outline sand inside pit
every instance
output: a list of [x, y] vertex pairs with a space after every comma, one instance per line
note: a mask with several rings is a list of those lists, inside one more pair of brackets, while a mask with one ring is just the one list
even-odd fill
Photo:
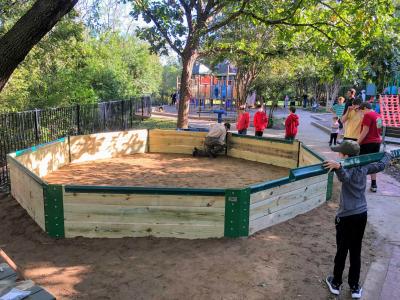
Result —
[[63, 167], [47, 175], [44, 179], [51, 184], [88, 185], [138, 186], [167, 187], [216, 188], [235, 188], [288, 176], [289, 169], [261, 163], [223, 156], [214, 159], [206, 158], [199, 158], [181, 154], [165, 154], [148, 153], [144, 154], [136, 154], [118, 158], [105, 159], [82, 163], [73, 163]]

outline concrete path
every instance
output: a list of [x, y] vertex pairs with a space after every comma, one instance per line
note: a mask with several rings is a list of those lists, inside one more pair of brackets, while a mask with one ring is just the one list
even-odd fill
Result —
[[[378, 193], [372, 193], [367, 190], [368, 211], [368, 222], [378, 234], [376, 259], [370, 266], [364, 281], [364, 287], [363, 299], [374, 300], [400, 299], [400, 227], [399, 223], [400, 219], [400, 183], [396, 181], [391, 177], [381, 172], [378, 176]], [[329, 159], [337, 159], [337, 154], [332, 152], [329, 148], [329, 134], [324, 130], [310, 124], [315, 121], [311, 112], [299, 110], [297, 113], [300, 118], [299, 132], [297, 138], [313, 149]], [[278, 130], [266, 129], [265, 136], [273, 137], [284, 137], [284, 130]], [[206, 121], [191, 119], [189, 124], [196, 126], [207, 127], [213, 121]], [[386, 149], [398, 148], [397, 146], [389, 145]], [[285, 115], [284, 111], [280, 110], [277, 115]], [[255, 133], [249, 130], [248, 134], [252, 135]]]

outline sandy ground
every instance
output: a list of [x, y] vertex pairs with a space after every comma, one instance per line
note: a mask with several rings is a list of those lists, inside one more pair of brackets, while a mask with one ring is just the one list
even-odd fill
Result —
[[100, 185], [131, 186], [177, 187], [218, 188], [239, 187], [288, 176], [289, 169], [230, 157], [222, 156], [215, 159], [194, 157], [180, 154], [147, 154], [136, 154], [119, 158], [106, 159], [89, 162], [72, 164], [63, 167], [43, 178], [48, 182], [53, 184]]
[[[117, 299], [121, 300], [142, 299], [311, 299], [333, 299], [323, 282], [324, 278], [332, 269], [335, 250], [335, 238], [334, 217], [337, 206], [337, 200], [331, 201], [308, 213], [262, 231], [249, 238], [233, 239], [181, 240], [177, 239], [155, 238], [95, 239], [81, 238], [54, 240], [46, 236], [17, 203], [9, 196], [0, 196], [0, 245], [20, 267], [26, 276], [46, 288], [60, 299]], [[373, 258], [375, 235], [368, 224], [363, 246], [361, 280], [365, 277], [368, 265]], [[347, 285], [340, 299], [351, 299]], [[335, 184], [334, 199], [338, 198], [337, 184]]]

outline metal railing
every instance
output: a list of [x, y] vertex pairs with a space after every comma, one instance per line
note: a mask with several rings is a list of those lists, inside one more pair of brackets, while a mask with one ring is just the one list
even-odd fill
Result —
[[99, 132], [121, 130], [129, 129], [137, 127], [144, 118], [151, 115], [151, 97], [140, 97], [126, 100], [103, 102], [92, 104], [77, 105], [66, 107], [42, 109], [20, 112], [16, 112], [0, 114], [0, 191], [8, 191], [9, 183], [9, 176], [6, 157], [8, 153], [22, 149], [31, 147], [38, 144], [46, 143], [64, 136], [69, 135], [89, 134]]

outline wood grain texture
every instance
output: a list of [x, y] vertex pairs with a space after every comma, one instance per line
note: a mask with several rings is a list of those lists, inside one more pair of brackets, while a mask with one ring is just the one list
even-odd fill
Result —
[[250, 234], [254, 234], [256, 232], [279, 223], [286, 221], [296, 216], [307, 212], [317, 207], [325, 202], [326, 195], [324, 194], [314, 196], [306, 201], [302, 202], [297, 205], [291, 206], [284, 209], [280, 210], [259, 218], [255, 220], [251, 221], [249, 227]]
[[64, 206], [65, 228], [66, 237], [80, 236], [91, 237], [107, 237], [111, 238], [122, 237], [137, 237], [146, 236], [187, 238], [191, 239], [198, 238], [223, 237], [224, 231], [225, 197], [172, 195], [112, 194], [78, 193], [72, 193], [64, 192]]
[[146, 153], [147, 147], [148, 131], [144, 129], [142, 130], [136, 130], [113, 132], [93, 134], [89, 135], [73, 136], [70, 137], [71, 161], [73, 163], [78, 162], [82, 162], [115, 157], [119, 157], [136, 153]]
[[44, 177], [51, 172], [57, 170], [63, 166], [69, 163], [69, 145], [67, 139], [63, 141], [58, 141], [41, 147], [34, 151], [28, 151], [19, 156], [15, 158], [24, 165], [28, 169], [40, 177]]
[[285, 209], [298, 204], [304, 202], [317, 195], [326, 194], [327, 181], [322, 181], [307, 185], [302, 187], [283, 194], [268, 198], [255, 204], [251, 205], [250, 210], [250, 220], [254, 220], [280, 210]]
[[256, 203], [276, 196], [285, 194], [303, 187], [306, 187], [315, 183], [323, 181], [327, 181], [327, 174], [317, 176], [292, 182], [269, 189], [252, 194], [250, 199], [251, 205]]
[[89, 193], [64, 193], [64, 204], [82, 204], [107, 205], [132, 206], [169, 206], [192, 207], [204, 207], [225, 208], [225, 198], [216, 196], [193, 196], [178, 195], [136, 194], [111, 194]]
[[328, 174], [321, 175], [300, 180], [262, 191], [252, 194], [250, 201], [250, 234], [251, 234], [268, 227], [288, 220], [296, 216], [307, 212], [320, 205], [326, 201], [326, 194], [328, 182]]
[[204, 144], [204, 140], [207, 133], [205, 132], [190, 132], [186, 131], [164, 130], [150, 130], [149, 135], [149, 152], [158, 153], [168, 153], [191, 154], [193, 151], [194, 147], [203, 148]]
[[159, 237], [182, 238], [191, 239], [214, 238], [223, 237], [224, 231], [224, 224], [214, 226], [202, 225], [161, 224], [149, 223], [119, 223], [97, 222], [86, 223], [65, 221], [66, 238], [81, 236], [92, 238], [112, 238], [135, 237], [146, 237], [150, 236]]
[[299, 162], [299, 167], [307, 166], [321, 163], [321, 160], [306, 149], [305, 149], [302, 147], [300, 147]]
[[260, 139], [248, 139], [234, 136], [230, 136], [228, 144], [228, 155], [232, 157], [240, 158], [288, 168], [293, 168], [297, 167], [298, 151], [298, 143], [297, 141], [292, 144], [283, 143]]
[[9, 160], [8, 164], [10, 172], [11, 188], [11, 194], [18, 202], [27, 212], [36, 223], [45, 231], [44, 201], [43, 196], [43, 190], [42, 185], [38, 183], [27, 174], [21, 170], [19, 166], [11, 160]]

